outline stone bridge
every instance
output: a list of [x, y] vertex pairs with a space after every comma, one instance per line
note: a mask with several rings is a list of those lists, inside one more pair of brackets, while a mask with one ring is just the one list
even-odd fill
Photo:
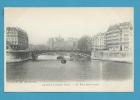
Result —
[[77, 55], [90, 57], [91, 55], [91, 51], [75, 50], [31, 50], [32, 59], [35, 60], [36, 60], [39, 55], [41, 55], [51, 53], [69, 53]]

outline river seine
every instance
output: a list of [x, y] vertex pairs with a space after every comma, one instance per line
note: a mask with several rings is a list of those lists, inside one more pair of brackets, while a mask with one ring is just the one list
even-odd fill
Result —
[[67, 60], [67, 62], [66, 64], [62, 64], [59, 60], [56, 60], [56, 57], [44, 57], [43, 54], [41, 58], [41, 56], [35, 61], [30, 60], [28, 61], [17, 63], [6, 64], [6, 77], [7, 81], [13, 82], [17, 82], [29, 81], [27, 82], [34, 81], [86, 81], [90, 80], [92, 81], [101, 80], [105, 80], [107, 81], [112, 80], [110, 81], [116, 80], [121, 81], [131, 79], [133, 76], [133, 64], [129, 63], [115, 62], [108, 61], [90, 60], [72, 60], [74, 61]]

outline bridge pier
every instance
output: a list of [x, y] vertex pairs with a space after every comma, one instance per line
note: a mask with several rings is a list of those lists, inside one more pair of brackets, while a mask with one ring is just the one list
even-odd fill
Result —
[[38, 59], [38, 55], [32, 52], [32, 56], [31, 54], [32, 60], [34, 60], [34, 61]]

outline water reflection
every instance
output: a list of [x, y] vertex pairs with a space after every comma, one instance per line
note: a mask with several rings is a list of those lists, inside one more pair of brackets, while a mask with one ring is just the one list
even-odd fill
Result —
[[133, 65], [128, 63], [123, 63], [111, 62], [107, 63], [109, 62], [104, 62], [103, 65], [103, 70], [102, 68], [103, 72], [102, 70], [103, 78], [105, 80], [122, 80], [132, 78], [133, 70]]
[[32, 60], [25, 62], [21, 63], [7, 64], [6, 71], [6, 75], [7, 81], [78, 81], [97, 80], [124, 80], [132, 78], [133, 70], [132, 64], [115, 62], [104, 61], [90, 60], [72, 61], [67, 61], [67, 63], [65, 64], [61, 64], [60, 61], [54, 60], [45, 60], [31, 61]]

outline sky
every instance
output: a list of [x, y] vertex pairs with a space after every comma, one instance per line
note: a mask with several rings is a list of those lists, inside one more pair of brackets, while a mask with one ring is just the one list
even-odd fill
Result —
[[128, 21], [133, 23], [133, 16], [134, 18], [133, 12], [133, 8], [129, 7], [43, 7], [35, 7], [8, 7], [4, 9], [4, 24], [5, 30], [7, 26], [15, 27], [19, 27], [26, 31], [28, 35], [30, 44], [46, 44], [48, 38], [61, 36], [63, 38], [67, 38], [72, 37], [79, 38], [84, 35], [94, 36], [95, 35], [101, 32], [106, 32], [107, 28], [111, 25], [117, 24], [123, 22], [128, 22]]

